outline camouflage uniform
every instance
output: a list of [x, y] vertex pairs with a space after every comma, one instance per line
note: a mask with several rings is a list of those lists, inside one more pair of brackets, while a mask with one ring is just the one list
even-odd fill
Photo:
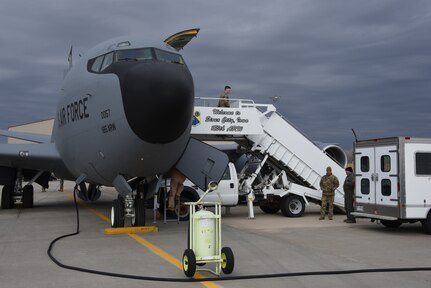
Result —
[[218, 103], [218, 107], [226, 107], [226, 108], [230, 107], [229, 100], [229, 94], [225, 93], [221, 95], [220, 94], [220, 98]]
[[347, 175], [343, 185], [345, 203], [345, 207], [347, 218], [350, 222], [356, 222], [354, 216], [350, 214], [354, 210], [353, 207], [354, 198], [355, 194], [354, 195], [355, 182], [355, 178], [353, 174], [349, 174], [351, 175]]
[[324, 175], [321, 179], [320, 183], [320, 187], [322, 191], [322, 202], [320, 212], [320, 217], [322, 220], [325, 216], [326, 208], [329, 203], [328, 214], [330, 220], [331, 220], [333, 216], [333, 205], [335, 193], [335, 188], [336, 190], [339, 186], [339, 182], [336, 176], [331, 174], [332, 175]]

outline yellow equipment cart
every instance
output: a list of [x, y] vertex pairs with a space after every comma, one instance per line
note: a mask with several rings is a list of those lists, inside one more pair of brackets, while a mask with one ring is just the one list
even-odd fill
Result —
[[[189, 236], [188, 246], [183, 255], [183, 271], [187, 277], [193, 277], [196, 271], [207, 271], [219, 276], [222, 270], [226, 274], [232, 273], [234, 266], [234, 256], [231, 248], [227, 247], [221, 248], [221, 202], [204, 202], [203, 200], [208, 193], [217, 190], [217, 184], [212, 181], [208, 186], [207, 190], [197, 202], [188, 202], [184, 204], [191, 206], [190, 207]], [[202, 266], [208, 263], [215, 263], [215, 270], [201, 268], [197, 270], [197, 266]], [[207, 210], [207, 207], [214, 207], [214, 212]]]

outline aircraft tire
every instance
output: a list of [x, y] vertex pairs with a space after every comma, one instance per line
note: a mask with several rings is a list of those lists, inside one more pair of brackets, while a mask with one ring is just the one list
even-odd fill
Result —
[[304, 214], [305, 208], [305, 203], [301, 196], [294, 195], [290, 195], [282, 198], [280, 206], [281, 206], [281, 210], [283, 215], [287, 217], [300, 217]]
[[115, 199], [112, 204], [111, 211], [111, 227], [113, 228], [124, 227], [124, 206], [123, 202], [122, 202], [117, 199]]
[[22, 203], [22, 207], [25, 208], [32, 208], [34, 203], [34, 190], [32, 185], [25, 185], [23, 188]]
[[14, 203], [13, 198], [13, 194], [14, 186], [10, 185], [4, 185], [2, 189], [1, 204], [1, 208], [4, 209], [9, 209], [13, 208]]
[[134, 221], [132, 221], [132, 226], [145, 226], [146, 218], [145, 203], [144, 199], [137, 198], [136, 200], [135, 198], [134, 204], [135, 212]]

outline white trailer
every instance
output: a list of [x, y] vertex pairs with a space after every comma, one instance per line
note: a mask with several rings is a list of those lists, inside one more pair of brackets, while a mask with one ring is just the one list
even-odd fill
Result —
[[355, 193], [356, 199], [354, 216], [359, 217], [380, 221], [384, 226], [397, 228], [403, 223], [421, 222], [424, 232], [431, 234], [431, 138], [394, 137], [359, 141], [354, 144], [355, 177], [356, 181]]

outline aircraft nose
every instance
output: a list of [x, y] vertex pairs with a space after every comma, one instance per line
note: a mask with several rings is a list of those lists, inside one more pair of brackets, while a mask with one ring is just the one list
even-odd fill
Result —
[[127, 120], [131, 128], [138, 137], [147, 142], [163, 144], [172, 142], [182, 135], [187, 128], [191, 120], [194, 96], [194, 89], [192, 77], [186, 66], [173, 63], [145, 63], [135, 65], [128, 70], [122, 82], [122, 92], [123, 102]]

